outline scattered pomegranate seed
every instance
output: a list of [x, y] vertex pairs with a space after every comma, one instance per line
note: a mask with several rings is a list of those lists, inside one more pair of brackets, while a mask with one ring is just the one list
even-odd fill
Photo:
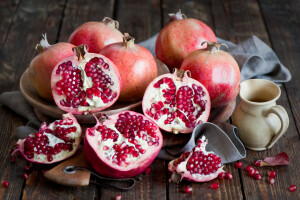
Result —
[[2, 183], [4, 188], [8, 188], [9, 184], [9, 182], [7, 181], [3, 181], [3, 183]]
[[255, 172], [255, 168], [254, 170], [253, 168], [249, 170], [248, 173], [249, 176], [253, 176]]
[[145, 174], [150, 174], [152, 170], [150, 167], [145, 170]]
[[261, 163], [261, 160], [256, 160], [258, 161], [255, 161], [254, 165], [257, 167], [260, 167]]
[[25, 166], [24, 169], [24, 171], [29, 171], [30, 169], [30, 167], [29, 166]]
[[253, 178], [254, 176], [254, 179], [259, 180], [262, 178], [260, 174], [254, 174]]
[[291, 185], [289, 189], [290, 192], [292, 192], [296, 191], [297, 188], [296, 185]]
[[276, 176], [276, 172], [274, 171], [269, 171], [268, 174], [269, 177], [275, 177]]
[[10, 160], [11, 163], [15, 164], [16, 159], [13, 155]]
[[232, 179], [233, 177], [232, 173], [228, 173], [230, 172], [226, 173], [225, 174], [225, 178], [228, 179]]
[[242, 168], [242, 162], [237, 162], [236, 164], [235, 162], [235, 167], [238, 168]]
[[219, 180], [223, 180], [225, 177], [225, 173], [223, 172], [219, 174], [218, 177]]
[[118, 194], [115, 196], [115, 200], [121, 200], [121, 198], [122, 198], [120, 194]]
[[22, 176], [22, 178], [26, 180], [27, 178], [28, 180], [28, 174], [27, 173], [23, 173]]
[[274, 184], [275, 183], [275, 179], [272, 177], [269, 178], [269, 183], [272, 184]]
[[254, 169], [254, 174], [259, 174], [259, 171], [256, 169]]
[[214, 183], [209, 187], [212, 189], [218, 189], [219, 187], [219, 183]]
[[253, 167], [249, 165], [244, 169], [248, 172], [253, 169]]
[[187, 193], [191, 193], [193, 189], [191, 188], [193, 187], [187, 186], [184, 188], [184, 192]]

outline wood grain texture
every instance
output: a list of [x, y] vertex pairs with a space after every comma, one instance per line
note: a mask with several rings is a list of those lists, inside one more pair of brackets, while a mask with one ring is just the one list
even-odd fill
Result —
[[0, 32], [0, 48], [1, 50], [2, 46], [6, 39], [10, 29], [16, 11], [19, 4], [19, 0], [13, 0], [11, 1], [0, 1], [0, 17], [1, 21]]
[[[233, 164], [228, 164], [225, 166], [225, 170], [233, 174], [233, 180], [223, 180], [221, 181], [217, 180], [211, 181], [207, 183], [193, 183], [185, 181], [178, 185], [174, 183], [169, 183], [169, 199], [187, 199], [185, 198], [194, 199], [199, 199], [199, 197], [206, 199], [239, 199], [243, 198], [242, 192], [242, 188], [240, 184], [240, 179], [238, 170], [234, 168]], [[204, 22], [212, 28], [214, 27], [214, 19], [211, 12], [211, 6], [210, 1], [200, 1], [202, 2], [195, 1], [191, 1], [187, 2], [183, 1], [164, 1], [162, 6], [163, 10], [163, 20], [165, 25], [169, 18], [168, 13], [176, 12], [179, 8], [188, 17], [196, 18]], [[217, 190], [213, 190], [209, 188], [212, 183], [219, 182], [221, 188]], [[185, 187], [188, 186], [192, 186], [193, 190], [192, 194], [186, 194], [183, 192]]]
[[[288, 199], [292, 196], [287, 189], [291, 183], [289, 182], [296, 182], [289, 175], [300, 177], [297, 171], [294, 172], [290, 171], [300, 166], [299, 165], [299, 161], [294, 160], [293, 156], [299, 152], [299, 140], [294, 122], [293, 123], [291, 111], [284, 87], [281, 87], [282, 91], [281, 97], [277, 103], [286, 109], [290, 118], [290, 126], [286, 133], [270, 150], [259, 152], [248, 150], [246, 159], [243, 160], [244, 167], [253, 164], [255, 160], [262, 159], [267, 156], [272, 156], [280, 152], [284, 151], [288, 153], [293, 161], [289, 166], [259, 168], [259, 171], [263, 178], [259, 182], [248, 176], [245, 170], [241, 170], [241, 182], [243, 189], [244, 198], [249, 199], [269, 199], [271, 195], [273, 199]], [[216, 32], [217, 36], [230, 40], [233, 42], [240, 42], [253, 35], [257, 36], [269, 45], [271, 44], [268, 36], [267, 29], [265, 26], [263, 16], [260, 11], [260, 6], [257, 1], [253, 0], [248, 1], [228, 0], [226, 1], [212, 0], [212, 8], [215, 21]], [[277, 173], [276, 181], [274, 185], [269, 185], [267, 176], [268, 170], [275, 170]], [[280, 13], [272, 12], [275, 17]]]

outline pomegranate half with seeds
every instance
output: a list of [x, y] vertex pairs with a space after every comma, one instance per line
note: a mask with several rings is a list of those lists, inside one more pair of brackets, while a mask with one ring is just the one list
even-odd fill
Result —
[[81, 45], [74, 48], [74, 54], [58, 63], [52, 72], [51, 83], [52, 93], [57, 106], [63, 110], [75, 114], [85, 114], [98, 112], [110, 106], [118, 99], [120, 92], [120, 76], [118, 71], [114, 64], [106, 57], [95, 53], [88, 53], [85, 45]]
[[51, 45], [49, 44], [45, 33], [44, 35], [43, 33], [41, 43], [36, 45], [36, 48], [40, 53], [32, 59], [28, 68], [29, 79], [31, 83], [38, 95], [44, 99], [49, 101], [53, 101], [53, 98], [51, 90], [51, 76], [53, 68], [63, 59], [72, 55], [73, 53], [72, 48], [76, 46], [69, 43], [63, 42], [58, 43]]
[[90, 164], [99, 174], [110, 177], [121, 178], [131, 177], [140, 174], [145, 171], [155, 158], [162, 147], [163, 139], [162, 135], [159, 129], [153, 121], [145, 117], [144, 115], [130, 111], [125, 111], [112, 115], [105, 119], [101, 119], [101, 123], [98, 119], [95, 127], [87, 129], [84, 142], [84, 151], [87, 160]]
[[214, 33], [208, 25], [199, 20], [192, 18], [187, 18], [180, 10], [175, 14], [169, 14], [171, 18], [169, 23], [160, 31], [156, 41], [155, 50], [156, 55], [158, 59], [165, 63], [170, 69], [179, 68], [185, 57], [190, 53], [198, 49], [206, 48], [205, 41], [212, 41], [217, 42], [216, 37]]
[[119, 26], [118, 22], [108, 17], [106, 17], [100, 22], [87, 22], [83, 24], [76, 28], [70, 36], [68, 40], [68, 42], [75, 45], [76, 46], [87, 44], [89, 47], [90, 52], [95, 53], [99, 53], [101, 49], [110, 44], [116, 43], [118, 42], [122, 42], [123, 38], [123, 34], [118, 30]]
[[211, 106], [209, 94], [205, 87], [199, 82], [191, 78], [189, 71], [177, 70], [172, 74], [168, 74], [162, 75], [154, 79], [149, 85], [145, 93], [142, 104], [144, 114], [148, 117], [154, 120], [157, 125], [162, 129], [169, 132], [178, 133], [191, 133], [197, 124], [207, 121], [210, 113]]
[[205, 136], [201, 136], [203, 137], [197, 141], [197, 146], [195, 146], [191, 152], [185, 152], [177, 159], [173, 160], [168, 164], [168, 168], [172, 175], [170, 180], [178, 183], [184, 178], [191, 181], [198, 182], [206, 182], [218, 178], [219, 174], [224, 173], [223, 167], [221, 163], [221, 158], [212, 152], [208, 152], [205, 150], [208, 141], [206, 140]]
[[42, 124], [38, 132], [30, 135], [24, 139], [17, 140], [16, 148], [12, 154], [16, 153], [18, 151], [22, 154], [24, 158], [30, 162], [36, 163], [49, 164], [57, 162], [65, 159], [71, 156], [75, 153], [78, 148], [80, 144], [82, 132], [81, 128], [76, 119], [71, 113], [66, 113], [68, 114], [64, 114], [61, 120], [57, 120], [47, 126], [45, 122]]

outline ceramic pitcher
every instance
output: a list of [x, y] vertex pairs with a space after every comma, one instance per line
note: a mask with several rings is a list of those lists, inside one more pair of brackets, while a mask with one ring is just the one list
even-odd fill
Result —
[[238, 129], [238, 133], [240, 138], [244, 144], [246, 148], [253, 150], [259, 151], [267, 149], [272, 147], [276, 142], [286, 131], [288, 127], [289, 123], [289, 119], [287, 113], [283, 107], [279, 105], [276, 105], [276, 100], [280, 97], [281, 93], [280, 87], [271, 81], [263, 79], [251, 79], [244, 81], [240, 84], [240, 90], [239, 94], [241, 99], [241, 102], [236, 109], [233, 115], [233, 123]]

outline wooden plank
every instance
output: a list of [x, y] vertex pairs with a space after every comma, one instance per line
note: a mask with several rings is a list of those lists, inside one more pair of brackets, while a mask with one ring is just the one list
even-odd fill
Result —
[[0, 49], [5, 41], [11, 25], [16, 11], [19, 4], [19, 0], [14, 0], [12, 1], [0, 1], [0, 17], [1, 21], [0, 32]]
[[60, 33], [58, 40], [61, 41], [68, 41], [68, 39], [71, 33], [80, 25], [88, 21], [100, 21], [105, 17], [112, 17], [113, 15], [114, 0], [107, 1], [107, 0], [94, 1], [92, 0], [69, 0], [66, 5], [65, 11], [64, 13], [64, 17], [62, 20], [62, 25]]
[[[286, 94], [282, 94], [282, 96], [287, 95], [287, 98], [282, 98], [284, 102], [285, 108], [291, 107], [291, 111], [288, 112], [290, 119], [290, 126], [287, 133], [283, 137], [280, 142], [280, 147], [288, 149], [287, 152], [291, 159], [291, 163], [289, 167], [280, 168], [280, 177], [277, 178], [281, 183], [280, 193], [278, 196], [283, 199], [300, 199], [300, 193], [299, 191], [292, 193], [287, 190], [291, 184], [300, 185], [299, 173], [300, 163], [299, 159], [300, 139], [299, 137], [300, 133], [300, 95], [299, 97], [300, 89], [300, 79], [299, 81], [300, 71], [299, 67], [300, 59], [299, 54], [300, 52], [298, 47], [300, 44], [299, 38], [300, 32], [300, 28], [298, 19], [300, 18], [300, 2], [296, 0], [280, 1], [259, 0], [272, 45], [274, 50], [283, 64], [288, 67], [292, 75], [292, 80], [284, 84]], [[274, 190], [279, 190], [279, 188], [274, 188]], [[286, 141], [283, 144], [282, 141]]]
[[[56, 37], [62, 8], [62, 4], [52, 1], [31, 1], [30, 0], [20, 2], [17, 12], [13, 18], [13, 21], [10, 26], [9, 32], [4, 42], [0, 51], [0, 92], [15, 90], [19, 88], [19, 80], [23, 72], [28, 66], [30, 61], [36, 53], [35, 46], [41, 39], [41, 34], [47, 32], [49, 33], [49, 41], [53, 41]], [[1, 184], [3, 180], [8, 180], [10, 184], [9, 188], [5, 189], [1, 187], [0, 194], [0, 199], [20, 199], [22, 196], [22, 192], [24, 181], [21, 177], [26, 162], [20, 158], [14, 166], [10, 162], [9, 153], [15, 142], [14, 136], [15, 128], [21, 125], [24, 125], [26, 121], [22, 118], [6, 108], [2, 107], [0, 109], [0, 131], [2, 138], [0, 142], [1, 148], [0, 154], [1, 156], [1, 173], [0, 171]]]
[[[169, 194], [169, 199], [183, 199], [187, 198], [196, 199], [202, 198], [200, 199], [239, 199], [243, 198], [242, 193], [242, 188], [240, 185], [239, 170], [236, 169], [233, 164], [229, 164], [225, 166], [225, 170], [233, 174], [233, 180], [221, 180], [223, 181], [216, 180], [205, 183], [195, 183], [184, 181], [178, 185], [174, 183], [170, 183], [168, 188]], [[204, 22], [212, 28], [214, 28], [214, 18], [212, 17], [210, 1], [191, 1], [187, 2], [178, 0], [174, 1], [169, 0], [167, 1], [163, 1], [163, 6], [162, 4], [164, 18], [163, 19], [164, 24], [166, 24], [169, 18], [168, 13], [173, 13], [181, 9], [184, 14], [188, 17], [196, 18]], [[210, 185], [215, 182], [219, 182], [221, 188], [217, 190], [210, 189]], [[192, 194], [185, 194], [183, 191], [186, 186], [192, 186], [193, 190]]]
[[[277, 103], [286, 109], [290, 117], [290, 126], [287, 132], [271, 150], [258, 152], [248, 150], [246, 159], [243, 160], [243, 169], [241, 170], [242, 180], [241, 182], [244, 190], [244, 198], [249, 199], [288, 199], [293, 198], [288, 190], [287, 190], [290, 184], [299, 184], [299, 180], [296, 182], [298, 172], [294, 170], [299, 169], [299, 162], [296, 158], [300, 148], [298, 135], [284, 87], [281, 87], [282, 91], [282, 95]], [[224, 1], [215, 0], [211, 2], [215, 21], [216, 32], [218, 36], [232, 41], [233, 42], [239, 42], [253, 35], [256, 35], [268, 44], [271, 45], [260, 9], [259, 5], [255, 0], [245, 1], [232, 0]], [[254, 161], [258, 159], [262, 159], [267, 156], [271, 156], [283, 151], [287, 152], [290, 156], [292, 162], [290, 166], [258, 168], [263, 178], [259, 181], [254, 180], [248, 176], [244, 169], [248, 165], [253, 165]], [[274, 170], [277, 172], [276, 183], [273, 185], [269, 185], [267, 176], [268, 170]], [[277, 26], [274, 21], [273, 27], [270, 25], [269, 34], [273, 32]], [[272, 11], [272, 16], [278, 16], [279, 13]], [[275, 41], [286, 41], [281, 38], [279, 38]], [[299, 196], [294, 196], [295, 199], [299, 199]], [[283, 53], [279, 52], [279, 56]]]
[[[122, 0], [115, 6], [117, 10], [115, 10], [116, 15], [116, 20], [118, 20], [120, 24], [120, 29], [121, 31], [130, 33], [134, 38], [135, 36], [137, 42], [144, 40], [151, 36], [155, 33], [158, 32], [161, 26], [160, 21], [160, 2], [156, 0], [141, 2], [143, 1], [125, 0], [127, 1]], [[166, 191], [165, 162], [161, 160], [156, 160], [151, 164], [152, 172], [147, 175], [144, 174], [140, 175], [141, 180], [137, 184], [135, 188], [130, 191], [124, 192], [120, 192], [113, 190], [106, 189], [102, 189], [98, 195], [100, 199], [113, 199], [119, 192], [122, 196], [122, 199], [166, 199]]]

